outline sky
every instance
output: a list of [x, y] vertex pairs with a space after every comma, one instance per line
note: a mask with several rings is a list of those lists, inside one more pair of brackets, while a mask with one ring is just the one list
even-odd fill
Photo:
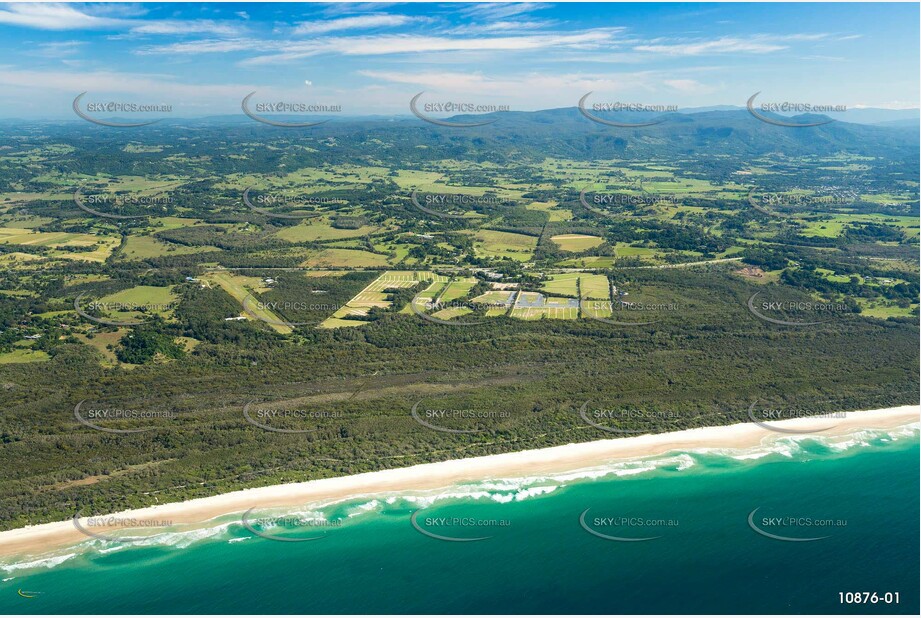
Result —
[[574, 106], [583, 95], [593, 91], [592, 101], [679, 106], [743, 105], [757, 91], [761, 102], [797, 102], [854, 107], [913, 108], [919, 106], [919, 4], [805, 3], [798, 4], [404, 3], [370, 4], [200, 3], [0, 4], [0, 118], [75, 118], [71, 105], [78, 93], [87, 92], [86, 101], [113, 101], [170, 106], [174, 118], [239, 113], [242, 98], [255, 91], [254, 101], [341, 106], [342, 115], [409, 114], [409, 99], [425, 90], [423, 101], [500, 105], [522, 111]]

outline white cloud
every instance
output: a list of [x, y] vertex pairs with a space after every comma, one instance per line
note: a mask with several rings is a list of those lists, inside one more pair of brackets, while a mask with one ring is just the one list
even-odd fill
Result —
[[85, 41], [75, 41], [66, 41], [43, 43], [37, 44], [37, 49], [32, 51], [31, 55], [49, 58], [62, 58], [74, 55], [85, 45]]
[[545, 3], [526, 3], [474, 3], [468, 4], [459, 10], [460, 14], [470, 17], [487, 20], [492, 20], [503, 19], [553, 6]]
[[368, 14], [321, 21], [307, 22], [300, 23], [294, 30], [294, 34], [322, 34], [335, 31], [365, 29], [384, 27], [394, 27], [401, 26], [416, 20], [412, 17], [404, 15], [388, 14]]
[[400, 2], [338, 2], [328, 4], [322, 9], [321, 13], [326, 16], [334, 17], [344, 15], [359, 15], [377, 11], [400, 4]]
[[614, 35], [619, 29], [597, 29], [578, 33], [459, 38], [403, 34], [345, 37], [335, 37], [305, 41], [280, 40], [272, 41], [238, 38], [234, 39], [189, 41], [149, 47], [139, 50], [139, 54], [186, 54], [219, 53], [248, 51], [266, 53], [241, 62], [245, 66], [250, 66], [295, 60], [326, 53], [332, 54], [373, 56], [446, 52], [521, 51], [534, 51], [544, 49], [597, 49], [612, 45]]
[[6, 4], [4, 9], [0, 11], [0, 23], [5, 24], [48, 30], [101, 29], [114, 29], [122, 27], [131, 22], [127, 20], [92, 15], [80, 11], [69, 5], [53, 3], [47, 4], [32, 4], [17, 3]]
[[919, 103], [915, 102], [914, 103], [896, 100], [877, 104], [857, 104], [847, 107], [852, 107], [856, 109], [863, 109], [872, 108], [892, 110], [908, 110], [919, 109]]
[[502, 76], [488, 77], [478, 72], [448, 72], [384, 71], [367, 70], [358, 72], [363, 76], [393, 84], [402, 84], [430, 92], [426, 96], [436, 100], [438, 96], [460, 97], [473, 95], [517, 104], [521, 110], [552, 106], [574, 106], [580, 97], [591, 90], [599, 100], [616, 95], [621, 101], [642, 99], [645, 103], [675, 103], [669, 98], [676, 92], [702, 92], [709, 88], [695, 80], [671, 78], [667, 73], [656, 71], [644, 71], [596, 74], [551, 74], [533, 73], [522, 76]]
[[676, 56], [690, 56], [706, 54], [737, 53], [764, 53], [787, 49], [787, 46], [769, 42], [728, 37], [724, 37], [716, 40], [669, 44], [636, 45], [633, 49], [640, 52], [645, 52]]
[[212, 20], [152, 20], [140, 24], [131, 28], [131, 32], [135, 34], [153, 34], [162, 35], [207, 34], [231, 36], [241, 33], [239, 27], [231, 23], [223, 22], [216, 22]]
[[222, 36], [239, 35], [239, 29], [231, 23], [208, 20], [154, 20], [126, 19], [109, 15], [125, 15], [138, 16], [138, 11], [131, 7], [122, 7], [127, 10], [112, 10], [118, 8], [111, 5], [93, 5], [93, 12], [77, 10], [76, 6], [56, 3], [42, 4], [32, 4], [17, 3], [4, 5], [4, 9], [0, 9], [0, 24], [47, 30], [126, 30], [136, 34], [181, 35], [205, 33]]
[[683, 94], [698, 94], [707, 93], [713, 91], [710, 87], [703, 84], [696, 80], [690, 79], [663, 79], [663, 84]]
[[553, 27], [557, 22], [546, 20], [547, 21], [529, 20], [503, 20], [479, 24], [463, 25], [452, 29], [446, 33], [453, 34], [474, 34], [504, 32], [516, 32], [529, 31]]
[[[764, 53], [784, 50], [790, 47], [785, 43], [827, 41], [835, 35], [827, 33], [794, 33], [785, 35], [769, 34], [758, 34], [745, 37], [725, 37], [709, 40], [701, 39], [697, 40], [672, 42], [666, 39], [657, 39], [645, 42], [634, 47], [634, 51], [649, 53], [654, 53], [673, 56], [692, 56], [710, 54], [741, 53]], [[860, 35], [850, 35], [834, 39], [838, 41], [861, 37]]]
[[21, 87], [30, 92], [40, 90], [66, 93], [72, 98], [85, 90], [90, 98], [94, 93], [98, 95], [137, 95], [178, 101], [185, 98], [192, 99], [199, 97], [218, 97], [238, 100], [249, 91], [255, 89], [252, 85], [240, 84], [220, 84], [182, 83], [164, 75], [98, 71], [81, 72], [60, 71], [19, 70], [8, 68], [0, 68], [0, 85], [7, 87]]

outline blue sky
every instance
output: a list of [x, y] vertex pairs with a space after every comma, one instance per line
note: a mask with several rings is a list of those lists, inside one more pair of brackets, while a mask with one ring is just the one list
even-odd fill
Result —
[[84, 90], [92, 99], [171, 104], [174, 116], [239, 113], [241, 97], [256, 90], [260, 100], [342, 105], [344, 114], [407, 114], [409, 98], [425, 89], [426, 99], [507, 105], [515, 111], [572, 106], [589, 90], [597, 100], [685, 106], [741, 105], [758, 90], [762, 100], [895, 108], [919, 107], [919, 4], [492, 4], [430, 3], [348, 4], [134, 4], [112, 4], [0, 4], [0, 117], [72, 118], [71, 101]]

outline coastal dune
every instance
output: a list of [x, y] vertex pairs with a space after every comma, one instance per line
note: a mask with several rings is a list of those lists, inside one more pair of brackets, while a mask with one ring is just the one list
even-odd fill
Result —
[[[832, 441], [865, 429], [889, 429], [920, 422], [921, 406], [912, 405], [879, 410], [847, 412], [843, 418], [802, 418], [771, 422], [770, 427], [798, 433], [783, 433], [755, 423], [742, 423], [726, 426], [699, 428], [667, 433], [622, 437], [554, 447], [433, 463], [347, 476], [242, 490], [214, 496], [126, 511], [111, 516], [120, 520], [157, 520], [183, 529], [206, 525], [216, 518], [244, 512], [250, 509], [265, 510], [341, 501], [353, 498], [437, 490], [466, 482], [572, 472], [618, 461], [657, 456], [673, 452], [706, 449], [746, 449], [797, 435], [817, 435]], [[68, 520], [0, 532], [0, 556], [33, 556], [86, 541], [87, 537]], [[106, 527], [92, 526], [93, 533], [105, 533]], [[142, 534], [154, 534], [163, 530], [145, 529]]]

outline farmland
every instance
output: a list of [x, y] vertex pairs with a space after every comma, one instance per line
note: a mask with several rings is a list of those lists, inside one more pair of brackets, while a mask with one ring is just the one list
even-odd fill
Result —
[[[450, 458], [598, 439], [574, 414], [588, 392], [624, 406], [652, 405], [679, 418], [670, 429], [742, 421], [749, 401], [769, 394], [794, 404], [808, 396], [836, 409], [867, 409], [912, 401], [917, 392], [918, 174], [902, 151], [874, 142], [877, 154], [858, 154], [839, 144], [827, 151], [776, 156], [774, 143], [756, 131], [750, 141], [720, 137], [720, 155], [702, 156], [693, 141], [716, 132], [622, 138], [595, 127], [571, 140], [553, 122], [528, 124], [494, 141], [484, 133], [425, 129], [369, 120], [359, 126], [345, 121], [317, 131], [258, 133], [251, 127], [199, 127], [193, 140], [179, 127], [160, 125], [144, 133], [71, 131], [48, 127], [24, 137], [7, 137], [0, 158], [0, 377], [7, 410], [0, 431], [11, 438], [2, 464], [46, 485], [119, 471], [96, 484], [26, 495], [13, 471], [0, 481], [4, 526], [71, 517], [74, 503], [114, 510], [242, 488], [347, 474]], [[503, 431], [457, 436], [421, 431], [408, 412], [420, 396], [475, 396], [521, 412]], [[75, 422], [68, 409], [92, 397], [177, 412], [183, 430], [166, 427], [119, 442]], [[242, 419], [242, 406], [253, 400], [320, 406], [343, 414], [340, 421], [307, 437], [271, 436]], [[746, 304], [756, 292], [766, 301], [787, 298], [840, 307], [843, 318], [811, 329], [762, 321]], [[157, 473], [139, 472], [137, 462], [155, 462]], [[73, 195], [79, 187], [90, 210], [80, 208]], [[641, 432], [662, 431], [663, 425], [639, 424]], [[62, 152], [81, 165], [62, 165]]]

